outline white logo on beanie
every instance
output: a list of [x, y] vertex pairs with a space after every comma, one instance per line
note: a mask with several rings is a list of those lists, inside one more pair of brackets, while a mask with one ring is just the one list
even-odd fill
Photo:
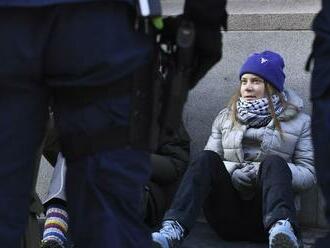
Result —
[[261, 64], [263, 64], [269, 61], [267, 60], [269, 59], [266, 59], [262, 57], [261, 60]]

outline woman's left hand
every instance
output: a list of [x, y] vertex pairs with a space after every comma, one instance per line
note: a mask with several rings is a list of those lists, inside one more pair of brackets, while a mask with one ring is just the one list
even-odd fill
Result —
[[244, 167], [245, 168], [237, 169], [235, 170], [232, 175], [232, 183], [235, 189], [239, 191], [252, 190], [250, 189], [254, 187], [254, 179], [252, 178], [252, 174], [249, 169]]
[[254, 184], [252, 185], [255, 185], [257, 176], [257, 169], [254, 165], [250, 164], [246, 165], [246, 166], [242, 168], [242, 172], [243, 172], [250, 178], [252, 183]]

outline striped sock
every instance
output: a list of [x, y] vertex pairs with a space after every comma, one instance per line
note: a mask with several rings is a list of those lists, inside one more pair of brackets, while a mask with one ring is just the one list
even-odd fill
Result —
[[55, 241], [64, 247], [65, 244], [67, 240], [66, 236], [68, 228], [68, 214], [66, 211], [65, 206], [64, 206], [60, 204], [51, 204], [48, 208], [46, 214], [46, 219], [44, 227], [43, 238], [42, 243], [46, 243], [48, 241]]

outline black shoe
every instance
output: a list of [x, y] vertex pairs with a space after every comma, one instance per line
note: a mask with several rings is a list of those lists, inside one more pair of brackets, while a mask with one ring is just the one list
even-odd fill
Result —
[[156, 242], [153, 241], [152, 244], [152, 248], [162, 248], [160, 244]]
[[66, 248], [57, 242], [53, 240], [48, 240], [46, 241], [41, 243], [41, 247], [39, 248]]

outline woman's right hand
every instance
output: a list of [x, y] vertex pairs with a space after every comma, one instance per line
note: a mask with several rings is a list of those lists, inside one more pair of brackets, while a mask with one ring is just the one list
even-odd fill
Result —
[[232, 183], [235, 189], [239, 191], [244, 191], [249, 190], [249, 191], [254, 187], [256, 178], [256, 170], [254, 166], [252, 165], [247, 165], [247, 166], [235, 170], [232, 175]]

